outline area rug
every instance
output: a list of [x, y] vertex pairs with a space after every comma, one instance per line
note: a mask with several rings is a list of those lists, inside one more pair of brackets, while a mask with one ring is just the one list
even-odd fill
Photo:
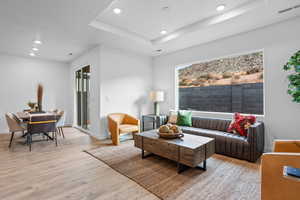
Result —
[[207, 160], [207, 171], [202, 171], [198, 169], [189, 169], [180, 174], [177, 173], [177, 167], [175, 162], [156, 156], [152, 156], [145, 159], [141, 159], [141, 150], [134, 147], [133, 141], [127, 141], [118, 146], [106, 146], [95, 149], [87, 150], [85, 152], [105, 163], [113, 169], [134, 181], [161, 199], [171, 200], [176, 199], [203, 200], [256, 200], [260, 199], [260, 185], [259, 164], [255, 163], [251, 163], [216, 154]]

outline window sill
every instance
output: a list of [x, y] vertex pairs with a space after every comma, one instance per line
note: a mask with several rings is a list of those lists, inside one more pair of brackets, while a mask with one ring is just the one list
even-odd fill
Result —
[[[207, 117], [215, 118], [226, 119], [232, 119], [234, 114], [234, 113], [217, 112], [213, 112], [199, 111], [192, 111], [192, 115], [194, 116]], [[257, 117], [257, 120], [262, 121], [264, 121], [264, 115], [248, 114], [241, 113], [244, 115], [253, 115]], [[190, 111], [189, 109], [188, 111]]]

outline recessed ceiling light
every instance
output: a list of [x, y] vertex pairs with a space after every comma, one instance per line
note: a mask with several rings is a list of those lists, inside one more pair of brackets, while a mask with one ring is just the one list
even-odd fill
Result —
[[113, 11], [115, 14], [121, 14], [122, 10], [119, 8], [114, 8]]
[[223, 4], [219, 5], [218, 5], [216, 9], [218, 11], [223, 11], [224, 10], [226, 6]]
[[167, 31], [166, 30], [162, 30], [160, 33], [163, 35], [167, 34]]
[[169, 6], [166, 6], [162, 7], [162, 10], [165, 11], [169, 10]]
[[31, 52], [29, 55], [33, 57], [36, 56], [35, 53]]
[[41, 44], [43, 43], [39, 40], [35, 40], [34, 43], [37, 44]]
[[39, 49], [35, 47], [33, 47], [32, 50], [34, 51], [38, 51]]

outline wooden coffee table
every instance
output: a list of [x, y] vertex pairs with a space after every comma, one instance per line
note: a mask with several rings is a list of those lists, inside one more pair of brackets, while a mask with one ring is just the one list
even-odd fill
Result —
[[[178, 174], [190, 167], [199, 169], [206, 170], [206, 160], [210, 157], [215, 153], [215, 142], [213, 138], [199, 136], [188, 134], [184, 134], [184, 137], [179, 139], [164, 139], [159, 137], [156, 130], [150, 130], [152, 131], [141, 132], [143, 133], [134, 134], [134, 138], [135, 146], [142, 150], [142, 157], [143, 159], [153, 154], [172, 160], [177, 162], [177, 168]], [[146, 150], [150, 154], [144, 155]], [[199, 166], [202, 162], [203, 166]]]

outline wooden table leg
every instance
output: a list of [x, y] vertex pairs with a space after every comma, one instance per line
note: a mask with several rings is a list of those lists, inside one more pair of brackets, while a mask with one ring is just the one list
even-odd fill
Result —
[[142, 159], [144, 159], [153, 155], [153, 153], [147, 153], [149, 154], [145, 155], [145, 150], [142, 149]]
[[142, 159], [146, 158], [145, 157], [145, 153], [143, 148], [142, 150]]
[[145, 120], [143, 115], [142, 117], [142, 127], [143, 133], [145, 130]]
[[177, 163], [177, 173], [179, 174], [185, 171], [191, 167], [189, 167], [187, 166], [178, 162]]
[[[177, 170], [178, 174], [179, 174], [187, 170], [188, 169], [193, 168], [188, 166], [187, 166], [178, 162], [177, 163]], [[201, 170], [206, 171], [207, 167], [206, 169], [206, 160], [204, 160], [202, 166], [197, 166], [194, 168]]]
[[202, 166], [198, 166], [195, 168], [205, 171], [207, 170], [206, 164], [206, 160], [204, 160]]

